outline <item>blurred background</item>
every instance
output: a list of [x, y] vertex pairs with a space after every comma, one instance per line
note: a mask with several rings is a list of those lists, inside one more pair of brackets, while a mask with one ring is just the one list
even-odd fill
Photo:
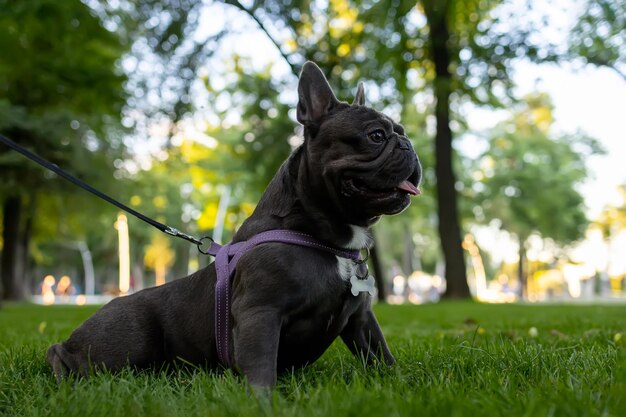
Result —
[[[0, 132], [146, 215], [191, 234], [227, 242], [254, 207], [269, 180], [288, 154], [302, 143], [302, 130], [295, 120], [297, 76], [304, 61], [313, 59], [325, 72], [339, 99], [351, 101], [359, 80], [364, 82], [368, 104], [402, 122], [424, 166], [423, 194], [402, 215], [383, 219], [374, 229], [376, 244], [371, 266], [378, 276], [378, 300], [393, 303], [431, 303], [443, 298], [475, 298], [485, 302], [544, 301], [622, 301], [626, 299], [626, 5], [623, 0], [558, 0], [539, 2], [520, 0], [259, 1], [157, 0], [0, 0]], [[169, 237], [39, 167], [2, 145], [0, 149], [1, 287], [2, 300], [32, 299], [42, 304], [102, 302], [108, 298], [183, 277], [211, 262], [190, 243]]]

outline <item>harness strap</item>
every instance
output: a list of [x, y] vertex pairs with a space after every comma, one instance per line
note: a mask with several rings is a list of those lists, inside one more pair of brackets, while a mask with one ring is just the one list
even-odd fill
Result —
[[207, 253], [215, 257], [215, 265], [217, 278], [215, 290], [215, 333], [218, 357], [221, 363], [227, 368], [232, 368], [234, 364], [231, 355], [232, 338], [230, 317], [231, 285], [237, 262], [247, 251], [260, 244], [271, 242], [276, 242], [308, 247], [328, 252], [336, 256], [349, 259], [355, 262], [360, 262], [360, 250], [343, 250], [331, 247], [306, 234], [289, 230], [269, 230], [256, 235], [247, 241], [229, 243], [221, 247], [213, 242]]

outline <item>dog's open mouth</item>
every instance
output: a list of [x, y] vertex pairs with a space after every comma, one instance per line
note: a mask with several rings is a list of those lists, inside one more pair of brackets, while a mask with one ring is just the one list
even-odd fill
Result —
[[421, 192], [417, 187], [417, 186], [408, 180], [403, 181], [394, 187], [384, 188], [375, 188], [358, 178], [348, 178], [344, 180], [344, 193], [351, 195], [356, 194], [365, 195], [372, 198], [380, 198], [389, 197], [397, 194], [402, 195], [408, 194], [414, 196], [421, 194]]

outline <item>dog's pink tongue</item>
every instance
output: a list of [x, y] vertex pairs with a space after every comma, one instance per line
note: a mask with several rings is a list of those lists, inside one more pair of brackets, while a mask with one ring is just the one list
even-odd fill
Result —
[[414, 196], [421, 194], [421, 191], [413, 184], [407, 180], [406, 180], [396, 187]]

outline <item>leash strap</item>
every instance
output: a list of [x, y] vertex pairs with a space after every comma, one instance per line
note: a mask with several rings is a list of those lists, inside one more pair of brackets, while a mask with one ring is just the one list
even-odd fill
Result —
[[[308, 247], [328, 252], [336, 256], [352, 260], [357, 263], [362, 262], [359, 250], [341, 250], [328, 246], [309, 235], [289, 230], [271, 230], [257, 234], [247, 241], [226, 244], [220, 247], [214, 243], [209, 249], [209, 254], [215, 256], [215, 265], [217, 278], [215, 290], [215, 333], [218, 357], [221, 363], [227, 368], [232, 368], [234, 364], [231, 353], [232, 339], [230, 310], [232, 278], [239, 260], [247, 251], [260, 244], [271, 242], [276, 242]], [[214, 250], [216, 254], [210, 253]]]
[[109, 196], [92, 187], [88, 184], [68, 173], [56, 165], [33, 153], [2, 135], [0, 135], [0, 141], [9, 147], [45, 168], [55, 173], [61, 177], [87, 191], [101, 198], [156, 228], [161, 231], [170, 235], [184, 239], [197, 245], [199, 249], [202, 247], [204, 238], [198, 239], [182, 232], [174, 228], [161, 223], [148, 217], [121, 203]]

